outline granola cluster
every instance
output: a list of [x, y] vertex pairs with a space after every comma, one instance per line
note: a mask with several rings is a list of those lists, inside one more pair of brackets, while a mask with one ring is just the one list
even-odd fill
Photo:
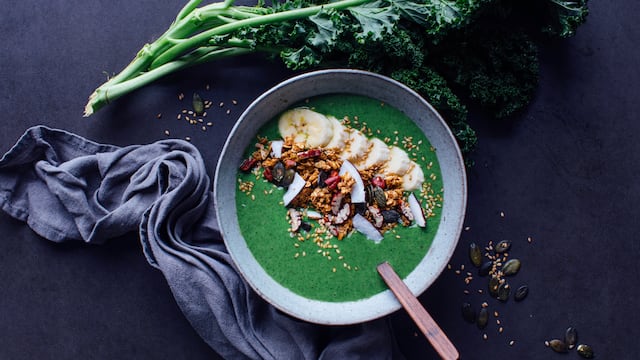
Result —
[[353, 203], [350, 196], [357, 181], [348, 173], [339, 174], [344, 161], [340, 157], [340, 149], [305, 149], [303, 145], [295, 142], [292, 137], [286, 137], [283, 142], [280, 150], [275, 155], [270, 140], [260, 137], [251, 158], [244, 161], [241, 170], [261, 172], [264, 178], [278, 186], [287, 188], [292, 182], [296, 173], [304, 179], [304, 186], [287, 206], [291, 233], [296, 233], [302, 230], [311, 231], [313, 225], [303, 220], [304, 217], [318, 222], [323, 232], [327, 232], [341, 240], [354, 229], [352, 218], [357, 214], [364, 216], [379, 232], [383, 233], [399, 224], [410, 225], [413, 219], [402, 185], [402, 178], [394, 175], [383, 175], [378, 166], [357, 172], [365, 185], [365, 203]]

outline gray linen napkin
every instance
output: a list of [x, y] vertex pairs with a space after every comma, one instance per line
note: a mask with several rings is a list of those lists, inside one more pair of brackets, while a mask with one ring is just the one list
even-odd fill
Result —
[[96, 143], [65, 131], [40, 126], [29, 129], [0, 160], [0, 205], [4, 211], [17, 219], [24, 221], [40, 236], [55, 242], [78, 241], [101, 243], [120, 235], [137, 230], [148, 262], [163, 273], [177, 302], [187, 319], [207, 343], [222, 356], [229, 359], [388, 359], [401, 357], [387, 320], [383, 319], [352, 326], [321, 326], [300, 321], [278, 311], [253, 292], [237, 273], [225, 248], [216, 222], [210, 181], [201, 155], [190, 143], [179, 140], [163, 140], [152, 144], [121, 147]]

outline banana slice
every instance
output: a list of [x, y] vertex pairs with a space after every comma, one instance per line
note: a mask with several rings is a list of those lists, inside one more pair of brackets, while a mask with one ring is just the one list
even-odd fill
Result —
[[384, 167], [383, 172], [388, 175], [395, 175], [402, 176], [406, 174], [409, 170], [411, 165], [411, 161], [408, 155], [405, 151], [400, 148], [396, 146], [391, 146], [390, 151], [389, 158]]
[[403, 189], [406, 191], [412, 191], [420, 189], [425, 180], [424, 174], [422, 168], [416, 163], [412, 161], [411, 164], [410, 169], [407, 173], [403, 175], [402, 180]]
[[284, 112], [279, 119], [278, 126], [281, 136], [285, 138], [290, 136], [294, 137], [295, 143], [302, 143], [307, 148], [322, 147], [329, 143], [333, 136], [333, 124], [327, 117], [319, 113], [313, 111], [307, 108], [297, 108]]
[[349, 132], [345, 127], [339, 120], [332, 116], [326, 116], [332, 124], [332, 130], [333, 132], [332, 137], [328, 144], [325, 145], [325, 148], [329, 149], [332, 148], [338, 148], [340, 149], [344, 147], [349, 136]]
[[346, 146], [341, 154], [341, 158], [344, 160], [348, 160], [354, 163], [356, 163], [365, 156], [368, 150], [369, 142], [366, 136], [361, 132], [357, 130], [351, 129], [349, 133], [349, 137], [347, 141]]
[[356, 165], [360, 170], [364, 170], [369, 169], [376, 166], [381, 166], [390, 159], [390, 150], [388, 145], [383, 141], [375, 137], [369, 140], [369, 150], [365, 158]]

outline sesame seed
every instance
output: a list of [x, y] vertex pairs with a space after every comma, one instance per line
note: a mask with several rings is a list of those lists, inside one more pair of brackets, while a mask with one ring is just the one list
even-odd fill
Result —
[[210, 90], [210, 85], [208, 84], [206, 84], [205, 89], [205, 90], [209, 91], [207, 90]]
[[157, 119], [161, 119], [162, 117], [162, 113], [158, 113], [156, 116]]
[[484, 340], [487, 340], [488, 338], [487, 334], [485, 332], [482, 337], [483, 337]]
[[513, 346], [515, 343], [514, 339], [513, 341], [512, 339], [509, 343], [509, 346]]
[[207, 127], [206, 126], [202, 126], [201, 130], [202, 128], [202, 131], [206, 131], [207, 129]]
[[232, 102], [233, 105], [237, 105], [238, 101], [237, 103], [237, 100], [233, 99]]
[[177, 116], [177, 120], [181, 120], [181, 114], [178, 114]]
[[208, 122], [206, 125], [210, 127], [214, 125], [213, 124], [212, 122]]
[[185, 138], [186, 141], [191, 141], [191, 137], [187, 136]]
[[500, 327], [498, 330], [499, 333], [503, 333], [503, 327]]
[[226, 111], [227, 116], [228, 115], [229, 115], [231, 111], [228, 109]]
[[219, 107], [223, 107], [224, 106], [224, 102], [220, 102], [219, 105]]
[[169, 136], [170, 134], [169, 130], [165, 130], [164, 133], [166, 136]]

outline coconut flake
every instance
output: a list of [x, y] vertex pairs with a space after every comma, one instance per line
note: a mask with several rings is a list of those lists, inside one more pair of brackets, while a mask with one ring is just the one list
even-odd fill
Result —
[[364, 183], [356, 167], [349, 161], [345, 160], [342, 165], [339, 171], [339, 175], [341, 176], [347, 172], [355, 181], [355, 183], [351, 190], [351, 201], [354, 203], [365, 203], [365, 188]]
[[409, 206], [414, 218], [417, 225], [422, 228], [426, 227], [426, 220], [423, 209], [422, 209], [421, 205], [416, 197], [413, 192], [409, 194], [408, 200]]
[[271, 150], [270, 155], [275, 158], [281, 158], [284, 141], [282, 140], [275, 140], [271, 142]]
[[377, 244], [384, 238], [381, 232], [363, 216], [357, 213], [352, 219], [353, 225], [356, 230], [366, 236], [366, 238], [373, 241]]
[[292, 182], [283, 196], [284, 205], [287, 206], [302, 190], [306, 184], [305, 180], [298, 173], [294, 173], [294, 178]]

